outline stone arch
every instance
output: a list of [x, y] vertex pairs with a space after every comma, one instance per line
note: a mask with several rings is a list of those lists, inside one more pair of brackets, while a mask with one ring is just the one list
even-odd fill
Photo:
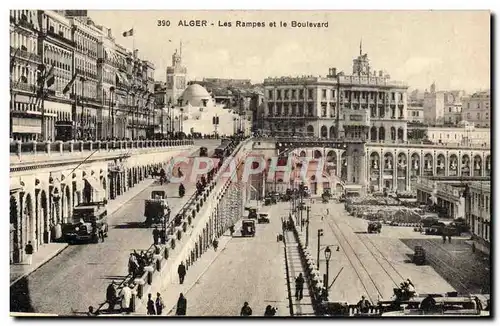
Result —
[[379, 141], [381, 142], [385, 141], [385, 128], [381, 126], [380, 128], [379, 126]]
[[45, 190], [41, 190], [38, 203], [39, 207], [37, 211], [39, 214], [39, 220], [38, 222], [40, 226], [40, 237], [39, 235], [40, 240], [40, 244], [44, 243], [48, 243], [50, 239], [50, 211], [49, 200], [48, 195]]
[[337, 136], [337, 128], [334, 126], [330, 126], [329, 131], [329, 137], [332, 138], [336, 138]]
[[473, 162], [474, 160], [473, 167], [473, 175], [476, 176], [482, 176], [483, 169], [482, 166], [482, 159], [480, 155], [476, 154], [474, 157]]
[[371, 152], [370, 157], [369, 174], [370, 186], [370, 190], [373, 192], [377, 192], [381, 190], [379, 184], [380, 186], [380, 157], [379, 153], [374, 151], [375, 152]]
[[322, 155], [321, 151], [316, 149], [316, 150], [313, 151], [313, 158], [315, 159], [319, 159], [323, 156]]
[[[384, 153], [384, 157], [383, 176], [388, 175], [392, 176], [393, 175], [394, 167], [394, 157], [393, 153], [389, 152]], [[385, 189], [392, 190], [393, 188], [393, 182], [392, 178], [384, 178], [383, 181], [383, 188]]]
[[458, 166], [459, 164], [458, 157], [456, 154], [452, 154], [449, 156], [449, 160], [448, 164], [449, 166], [448, 175], [451, 176], [457, 176], [458, 174]]
[[377, 142], [378, 138], [377, 140], [377, 127], [373, 126], [370, 129], [370, 140], [373, 142]]
[[391, 127], [390, 129], [390, 133], [391, 141], [395, 141], [396, 140], [397, 132], [396, 134], [396, 129], [395, 127]]
[[328, 138], [328, 129], [324, 124], [321, 128], [320, 135], [321, 138]]
[[82, 192], [82, 202], [84, 203], [88, 203], [92, 202], [92, 196], [93, 188], [92, 186], [87, 179], [84, 179], [84, 186]]
[[399, 129], [398, 127], [397, 135], [397, 139], [401, 141], [405, 140], [404, 139], [404, 129], [400, 127]]
[[340, 157], [341, 163], [341, 180], [345, 182], [347, 181], [347, 155], [346, 151], [343, 151], [341, 154], [341, 159]]
[[306, 157], [307, 156], [306, 151], [302, 150], [299, 155], [301, 157]]
[[79, 203], [80, 205], [80, 198], [78, 192], [77, 183], [76, 179], [75, 181], [72, 181], [72, 201], [73, 207], [78, 205]]
[[417, 153], [413, 153], [411, 154], [410, 165], [410, 181], [415, 182], [420, 175], [421, 171], [420, 163], [421, 159], [419, 154]]
[[314, 127], [312, 125], [308, 125], [306, 130], [307, 132], [307, 136], [312, 137], [314, 136]]
[[446, 158], [444, 154], [441, 153], [437, 155], [436, 170], [436, 175], [439, 176], [445, 176], [446, 172], [445, 173], [446, 163]]
[[405, 191], [407, 190], [406, 183], [406, 175], [408, 167], [408, 161], [406, 153], [402, 152], [400, 152], [397, 157], [397, 190], [400, 191]]
[[67, 223], [71, 216], [72, 209], [70, 188], [67, 184], [63, 187], [61, 201], [62, 215], [63, 223]]
[[462, 168], [461, 175], [466, 176], [470, 176], [470, 164], [471, 166], [470, 158], [468, 154], [464, 154], [463, 156], [462, 154]]
[[327, 162], [332, 163], [336, 166], [337, 156], [337, 154], [335, 150], [329, 150], [327, 154], [327, 159], [326, 157]]
[[433, 168], [434, 164], [433, 159], [434, 161], [433, 155], [430, 153], [426, 153], [424, 156], [424, 166], [423, 173], [424, 171], [424, 176], [433, 176]]
[[17, 198], [17, 194], [10, 196], [10, 263], [19, 263], [21, 258], [20, 256], [20, 252], [22, 248], [20, 248], [20, 237], [19, 235], [23, 232], [17, 232], [22, 230], [21, 225], [19, 225], [19, 210]]

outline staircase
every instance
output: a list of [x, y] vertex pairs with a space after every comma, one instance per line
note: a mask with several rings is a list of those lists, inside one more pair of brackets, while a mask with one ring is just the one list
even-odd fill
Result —
[[[293, 316], [315, 316], [313, 305], [310, 295], [308, 282], [300, 254], [298, 244], [292, 231], [285, 231], [284, 236], [285, 250], [285, 254], [287, 274], [288, 293], [289, 303], [291, 304], [290, 313]], [[299, 301], [295, 299], [295, 280], [301, 272], [306, 281], [304, 285], [303, 298]]]

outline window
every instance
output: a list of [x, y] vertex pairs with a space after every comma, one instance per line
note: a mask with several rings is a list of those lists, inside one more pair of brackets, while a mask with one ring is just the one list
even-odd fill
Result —
[[277, 90], [277, 98], [280, 99], [281, 99], [281, 90]]
[[309, 99], [313, 99], [313, 89], [308, 89], [308, 97]]
[[478, 121], [480, 118], [480, 113], [478, 111], [477, 116]]
[[452, 112], [452, 108], [450, 106], [449, 108], [449, 112]]
[[395, 100], [396, 94], [397, 93], [393, 92], [391, 93], [392, 97], [391, 96], [392, 100]]
[[471, 117], [470, 113], [467, 113], [467, 119], [470, 119]]
[[322, 91], [322, 98], [325, 99], [326, 99], [327, 91], [328, 90], [324, 89]]
[[332, 98], [335, 98], [336, 94], [335, 96], [335, 90], [332, 90]]

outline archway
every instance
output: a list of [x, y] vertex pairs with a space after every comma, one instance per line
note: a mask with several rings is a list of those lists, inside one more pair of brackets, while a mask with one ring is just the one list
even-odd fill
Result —
[[377, 142], [377, 128], [373, 126], [373, 127], [370, 128], [370, 140], [373, 142]]
[[437, 176], [445, 176], [446, 172], [445, 173], [446, 161], [445, 156], [442, 154], [438, 154], [437, 158], [436, 173]]
[[321, 151], [317, 150], [314, 150], [313, 155], [314, 159], [319, 159], [323, 156], [322, 155]]
[[462, 156], [462, 168], [461, 175], [464, 176], [470, 176], [470, 157], [466, 154]]
[[341, 155], [341, 179], [342, 181], [347, 182], [347, 156], [346, 151], [343, 151]]
[[327, 154], [326, 160], [328, 164], [327, 165], [327, 171], [329, 175], [337, 176], [337, 155], [336, 151], [332, 150], [330, 150]]
[[72, 184], [72, 199], [73, 207], [78, 205], [79, 203], [80, 205], [80, 198], [78, 194], [77, 186], [77, 182], [75, 181], [73, 181]]
[[92, 191], [93, 191], [92, 187], [86, 178], [84, 181], [84, 187], [82, 193], [82, 202], [85, 203], [90, 203], [92, 200]]
[[314, 137], [314, 127], [312, 125], [308, 125], [307, 128], [307, 136], [310, 137]]
[[424, 155], [424, 176], [433, 176], [433, 166], [434, 168], [433, 158], [432, 154], [428, 153]]
[[384, 154], [384, 160], [383, 181], [383, 185], [386, 190], [393, 190], [394, 186], [393, 185], [393, 179], [394, 163], [394, 159], [393, 154], [388, 152]]
[[328, 138], [328, 130], [326, 126], [322, 126], [321, 129], [321, 138]]
[[420, 175], [420, 157], [417, 153], [413, 153], [411, 156], [410, 176], [410, 181], [412, 185], [412, 189], [415, 189], [414, 184], [417, 180]]
[[371, 191], [376, 192], [381, 191], [380, 186], [380, 157], [378, 153], [373, 151], [370, 155], [370, 168], [369, 172], [370, 178], [370, 187]]
[[18, 217], [18, 206], [17, 202], [16, 197], [11, 195], [10, 198], [10, 263], [20, 263], [20, 256], [19, 239], [18, 232], [19, 228]]
[[329, 137], [332, 138], [336, 138], [338, 137], [337, 132], [337, 128], [335, 126], [331, 126], [329, 132]]
[[398, 140], [403, 141], [404, 141], [404, 129], [402, 128], [398, 128]]
[[301, 157], [306, 157], [306, 151], [302, 150], [299, 155]]
[[391, 127], [390, 129], [391, 137], [391, 141], [395, 141], [396, 139], [396, 129], [395, 127]]
[[457, 155], [453, 154], [449, 156], [449, 170], [448, 172], [449, 176], [457, 176], [458, 174], [458, 159]]
[[397, 167], [397, 190], [400, 191], [406, 191], [407, 189], [406, 184], [407, 179], [406, 175], [408, 166], [407, 165], [407, 157], [405, 153], [399, 153], [398, 155], [397, 162], [398, 160]]
[[473, 175], [476, 176], [482, 176], [482, 160], [481, 156], [477, 155], [475, 156], [474, 157], [474, 166]]
[[107, 180], [106, 176], [102, 175], [104, 176], [99, 177], [101, 178], [101, 185], [103, 190], [105, 194], [104, 198], [109, 198], [109, 192], [107, 190]]
[[380, 142], [384, 142], [385, 140], [385, 129], [384, 127], [380, 127], [379, 130], [379, 140]]

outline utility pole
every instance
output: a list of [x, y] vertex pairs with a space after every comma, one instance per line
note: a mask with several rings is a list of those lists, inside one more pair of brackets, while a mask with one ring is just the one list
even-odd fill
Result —
[[321, 238], [323, 235], [323, 229], [318, 229], [317, 240], [317, 268], [319, 271], [320, 259], [320, 254]]
[[310, 214], [310, 206], [307, 206], [307, 219], [306, 224], [307, 222], [306, 229], [306, 248], [308, 248], [309, 242], [309, 228], [310, 220], [309, 222]]

